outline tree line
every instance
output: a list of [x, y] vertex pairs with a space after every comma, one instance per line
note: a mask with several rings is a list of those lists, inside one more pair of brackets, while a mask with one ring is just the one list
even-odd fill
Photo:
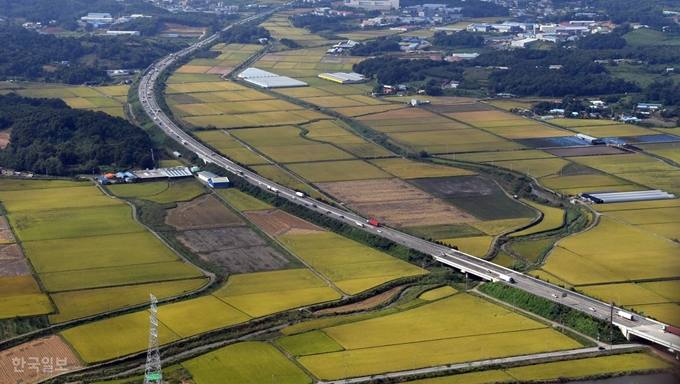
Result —
[[364, 75], [369, 78], [374, 78], [378, 83], [391, 85], [417, 81], [424, 81], [429, 77], [450, 80], [462, 80], [463, 76], [463, 68], [455, 64], [444, 61], [424, 60], [404, 60], [400, 59], [395, 56], [385, 56], [381, 57], [369, 59], [353, 65], [353, 70]]
[[9, 146], [0, 151], [0, 165], [18, 170], [54, 175], [67, 175], [97, 172], [103, 167], [110, 169], [128, 169], [135, 166], [145, 168], [153, 166], [150, 150], [152, 146], [150, 138], [141, 130], [123, 119], [98, 112], [72, 109], [59, 99], [37, 99], [21, 97], [15, 94], [0, 95], [0, 130], [12, 128]]
[[[29, 21], [40, 22], [44, 25], [49, 25], [69, 30], [74, 30], [78, 28], [77, 21], [89, 12], [102, 12], [114, 15], [131, 14], [141, 14], [152, 15], [169, 14], [169, 12], [143, 0], [113, 1], [79, 0], [0, 0], [0, 15], [10, 18], [23, 18]], [[51, 21], [55, 21], [52, 25]]]
[[220, 33], [220, 41], [229, 44], [229, 43], [252, 44], [258, 44], [258, 39], [263, 38], [271, 38], [270, 33], [266, 28], [258, 26], [254, 24], [243, 24], [241, 25], [236, 25]]
[[[42, 35], [19, 26], [0, 24], [0, 77], [19, 77], [30, 80], [41, 79], [48, 81], [77, 84], [87, 80], [106, 80], [105, 69], [135, 69], [144, 68], [169, 53], [182, 49], [187, 44], [178, 40], [166, 39], [146, 39], [135, 36], [92, 36], [76, 38], [61, 38], [51, 35]], [[87, 64], [80, 63], [84, 56], [88, 58]]]

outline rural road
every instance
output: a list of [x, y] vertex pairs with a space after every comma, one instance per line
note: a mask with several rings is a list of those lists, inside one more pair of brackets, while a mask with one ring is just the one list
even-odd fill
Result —
[[[217, 39], [218, 34], [214, 34], [205, 40], [166, 57], [147, 69], [140, 80], [138, 94], [145, 112], [164, 133], [186, 147], [207, 163], [213, 163], [229, 171], [253, 185], [314, 211], [331, 216], [335, 219], [362, 230], [391, 240], [408, 247], [436, 257], [439, 261], [476, 276], [495, 281], [501, 280], [500, 276], [511, 276], [514, 280], [513, 286], [533, 294], [559, 303], [601, 319], [608, 320], [610, 311], [609, 303], [605, 303], [537, 279], [473, 256], [409, 235], [388, 227], [368, 225], [367, 219], [345, 209], [331, 206], [309, 198], [237, 165], [230, 160], [212, 151], [175, 125], [160, 108], [153, 96], [154, 83], [160, 73], [177, 59]], [[624, 327], [635, 335], [680, 352], [680, 336], [663, 332], [663, 324], [636, 314], [634, 321], [618, 316], [614, 316], [614, 324], [620, 327]], [[263, 15], [255, 15], [236, 24], [244, 23]], [[613, 313], [617, 313], [620, 308], [615, 307]], [[277, 10], [273, 9], [264, 15]]]

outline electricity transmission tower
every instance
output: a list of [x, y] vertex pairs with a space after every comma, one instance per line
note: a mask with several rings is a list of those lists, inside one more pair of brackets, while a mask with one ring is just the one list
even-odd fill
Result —
[[158, 335], [157, 306], [157, 298], [152, 294], [150, 294], [151, 303], [150, 310], [150, 327], [149, 342], [148, 346], [144, 380], [144, 384], [162, 384], [162, 378], [160, 356], [159, 350]]

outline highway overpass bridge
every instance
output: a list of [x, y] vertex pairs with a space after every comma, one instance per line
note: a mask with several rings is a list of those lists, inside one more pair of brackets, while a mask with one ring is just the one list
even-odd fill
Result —
[[[206, 163], [210, 162], [228, 170], [249, 183], [269, 191], [276, 190], [279, 197], [287, 199], [291, 202], [305, 207], [316, 212], [329, 215], [349, 225], [355, 226], [357, 230], [363, 230], [433, 256], [437, 261], [488, 281], [501, 281], [500, 275], [506, 275], [514, 278], [513, 286], [528, 292], [560, 303], [598, 318], [609, 320], [610, 304], [590, 298], [476, 257], [407, 234], [388, 227], [356, 226], [357, 222], [366, 223], [365, 218], [343, 208], [328, 205], [318, 201], [310, 202], [308, 198], [296, 197], [296, 191], [280, 185], [236, 164], [228, 159], [217, 154], [182, 130], [161, 110], [153, 96], [154, 83], [159, 73], [170, 65], [179, 57], [186, 55], [218, 38], [218, 34], [214, 34], [205, 40], [164, 58], [147, 69], [140, 80], [138, 94], [145, 112], [164, 133], [193, 152]], [[663, 324], [638, 315], [635, 322], [617, 316], [614, 322], [629, 339], [639, 338], [664, 346], [678, 355], [680, 351], [680, 336], [664, 332]], [[245, 23], [265, 14], [252, 16], [238, 23]], [[272, 13], [277, 9], [266, 12]]]

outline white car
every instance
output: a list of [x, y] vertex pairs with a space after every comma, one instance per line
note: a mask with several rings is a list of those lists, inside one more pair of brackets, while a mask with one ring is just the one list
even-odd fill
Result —
[[587, 308], [591, 311], [596, 312], [596, 310], [592, 307]]

